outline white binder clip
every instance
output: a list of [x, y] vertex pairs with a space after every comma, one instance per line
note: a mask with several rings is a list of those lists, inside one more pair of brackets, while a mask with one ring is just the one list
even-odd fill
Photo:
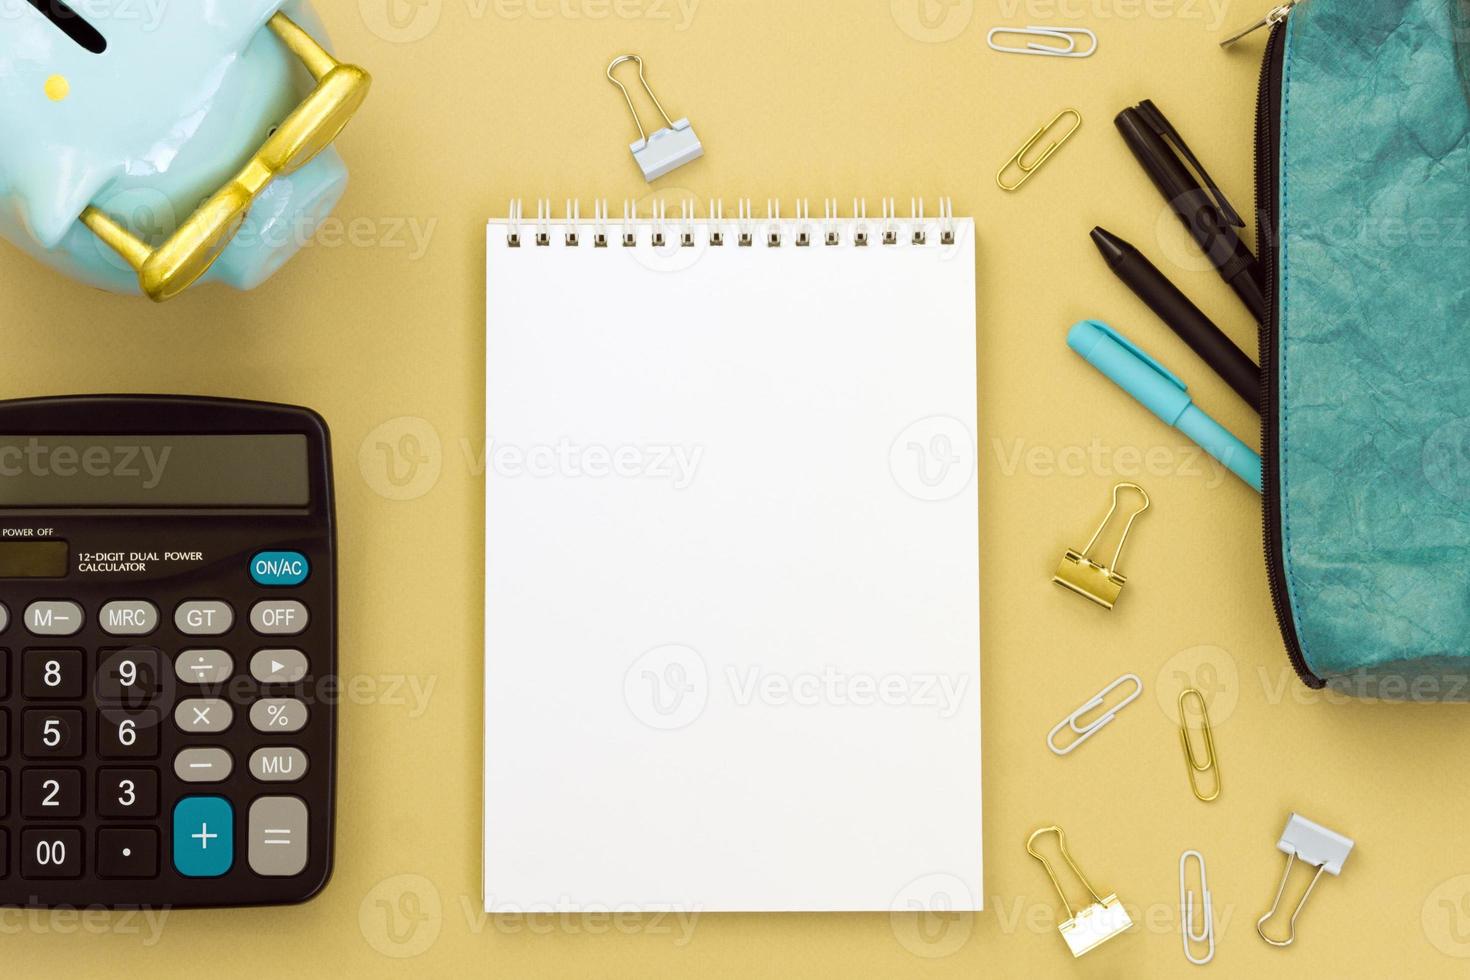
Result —
[[[1257, 922], [1258, 933], [1265, 942], [1275, 947], [1288, 947], [1294, 942], [1295, 922], [1324, 871], [1337, 877], [1354, 846], [1353, 840], [1298, 815], [1292, 813], [1277, 846], [1287, 857], [1285, 869], [1272, 906]], [[1266, 933], [1263, 925], [1277, 913], [1292, 867], [1297, 859], [1315, 868], [1316, 872], [1290, 918], [1285, 940], [1272, 939]]]
[[[1037, 829], [1028, 839], [1026, 847], [1028, 853], [1042, 863], [1070, 917], [1059, 926], [1059, 931], [1075, 958], [1081, 956], [1132, 927], [1131, 918], [1115, 894], [1101, 897], [1080, 870], [1068, 851], [1063, 830], [1057, 825]], [[1092, 896], [1094, 903], [1075, 914], [1049, 861], [1033, 848], [1037, 838], [1048, 833], [1056, 833], [1058, 840], [1060, 853], [1078, 879]]]
[[[640, 139], [629, 146], [646, 180], [650, 182], [702, 156], [703, 148], [688, 119], [672, 120], [662, 106], [645, 77], [642, 58], [637, 55], [630, 54], [616, 57], [607, 68], [607, 76], [623, 93], [640, 134]], [[636, 62], [639, 72], [639, 81], [668, 125], [649, 136], [642, 124], [630, 94], [624, 85], [613, 76], [613, 69], [627, 61]]]

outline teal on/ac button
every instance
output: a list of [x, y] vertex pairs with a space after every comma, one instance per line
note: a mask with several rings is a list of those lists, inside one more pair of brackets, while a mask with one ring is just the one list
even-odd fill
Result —
[[173, 812], [173, 858], [176, 869], [183, 876], [197, 878], [219, 877], [227, 873], [233, 865], [233, 807], [225, 798], [216, 796], [193, 796], [180, 799]]
[[251, 560], [250, 573], [253, 580], [260, 585], [270, 587], [286, 587], [300, 585], [307, 579], [310, 573], [310, 565], [308, 559], [299, 552], [289, 551], [273, 551], [259, 553]]

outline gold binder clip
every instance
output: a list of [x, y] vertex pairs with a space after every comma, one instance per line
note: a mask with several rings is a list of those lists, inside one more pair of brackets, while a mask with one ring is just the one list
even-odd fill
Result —
[[[1069, 918], [1059, 926], [1059, 931], [1075, 957], [1079, 957], [1131, 927], [1131, 919], [1115, 894], [1101, 897], [1080, 870], [1068, 851], [1063, 830], [1059, 826], [1053, 825], [1035, 830], [1027, 840], [1026, 851], [1043, 865], [1067, 912]], [[1048, 833], [1057, 834], [1060, 854], [1093, 898], [1093, 903], [1075, 914], [1050, 862], [1034, 848], [1037, 838]]]
[[253, 203], [278, 176], [290, 174], [306, 164], [334, 141], [365, 100], [372, 81], [368, 73], [357, 66], [340, 63], [291, 19], [278, 11], [267, 24], [290, 52], [299, 58], [317, 83], [313, 91], [274, 129], [257, 152], [222, 188], [209, 197], [164, 243], [155, 248], [97, 207], [87, 207], [80, 220], [137, 271], [141, 290], [157, 303], [177, 296], [204, 275], [239, 231]]
[[[1113, 488], [1112, 506], [1088, 543], [1080, 552], [1068, 549], [1052, 581], [1109, 609], [1113, 608], [1127, 580], [1117, 569], [1117, 563], [1135, 520], [1152, 506], [1148, 494], [1136, 483], [1119, 483]], [[1129, 517], [1112, 558], [1108, 565], [1100, 564], [1090, 557], [1091, 550], [1119, 508], [1119, 492], [1124, 489], [1136, 490], [1143, 497], [1143, 506], [1132, 513]]]
[[[996, 182], [1003, 191], [1014, 191], [1018, 189], [1064, 144], [1073, 136], [1082, 123], [1082, 116], [1077, 109], [1067, 108], [1060, 112], [1048, 122], [1041, 126], [1003, 166], [997, 173]], [[1025, 155], [1036, 147], [1043, 137], [1069, 115], [1074, 119], [1073, 125], [1055, 140], [1033, 161], [1029, 163], [1025, 160]], [[1020, 171], [1022, 177], [1009, 185], [1005, 180], [1005, 174], [1013, 167]]]
[[[1222, 785], [1211, 724], [1208, 715], [1206, 702], [1202, 692], [1195, 688], [1187, 688], [1179, 694], [1178, 707], [1180, 722], [1180, 738], [1186, 761], [1190, 787], [1197, 799], [1204, 802], [1211, 802], [1219, 797]], [[1186, 699], [1192, 695], [1197, 700], [1200, 717], [1200, 726], [1204, 747], [1204, 758], [1202, 762], [1195, 753], [1190, 738], [1186, 714]], [[1199, 789], [1198, 776], [1213, 772], [1214, 789], [1210, 795], [1206, 795]]]

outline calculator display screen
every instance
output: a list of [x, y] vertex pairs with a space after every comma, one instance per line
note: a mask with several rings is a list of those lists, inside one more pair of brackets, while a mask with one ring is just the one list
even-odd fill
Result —
[[0, 434], [0, 507], [304, 507], [310, 503], [307, 437], [297, 434], [136, 436], [112, 435], [16, 436]]
[[68, 569], [68, 546], [65, 541], [0, 541], [0, 579], [61, 578], [66, 576]]

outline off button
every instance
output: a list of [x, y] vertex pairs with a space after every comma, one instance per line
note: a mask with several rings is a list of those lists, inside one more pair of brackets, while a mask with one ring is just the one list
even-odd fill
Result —
[[291, 551], [271, 551], [257, 554], [250, 562], [250, 576], [256, 584], [267, 587], [290, 587], [299, 585], [306, 581], [310, 573], [310, 563], [302, 553]]

